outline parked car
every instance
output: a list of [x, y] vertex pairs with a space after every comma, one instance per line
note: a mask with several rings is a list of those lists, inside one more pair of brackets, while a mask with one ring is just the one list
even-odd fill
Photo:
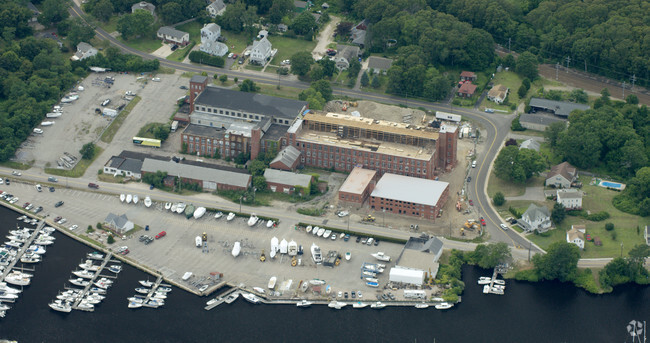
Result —
[[507, 231], [509, 229], [508, 226], [502, 223], [501, 222], [500, 227], [505, 231]]
[[39, 184], [38, 183], [35, 187], [38, 192], [42, 192], [42, 186]]
[[480, 221], [482, 226], [486, 226], [486, 222], [483, 217], [480, 217]]
[[470, 204], [468, 205], [473, 206], [473, 202], [470, 198], [469, 203]]
[[94, 183], [89, 183], [88, 186], [89, 188], [98, 189], [99, 189], [99, 185], [98, 185]]
[[75, 224], [71, 226], [70, 229], [71, 230], [75, 230], [79, 227], [77, 226], [79, 225]]
[[48, 177], [48, 181], [51, 182], [58, 182], [58, 179], [55, 177]]
[[57, 222], [63, 218], [60, 216], [58, 216], [54, 218], [54, 221]]
[[49, 187], [49, 191], [52, 192], [56, 191], [55, 190], [55, 188], [53, 187]]
[[228, 58], [233, 58], [231, 57], [235, 54], [231, 52], [231, 53], [228, 54]]
[[175, 44], [171, 46], [171, 51], [174, 51], [178, 49], [178, 45]]
[[110, 99], [105, 99], [101, 104], [101, 106], [106, 106], [110, 103]]
[[56, 203], [55, 206], [57, 208], [63, 205], [65, 203], [62, 201], [60, 201]]
[[166, 231], [162, 231], [154, 237], [156, 238], [154, 239], [159, 239], [165, 236], [166, 235]]
[[189, 88], [187, 86], [183, 85], [179, 87], [181, 89], [186, 90]]
[[471, 166], [473, 167], [471, 168], [475, 168], [477, 164], [477, 161], [473, 161]]

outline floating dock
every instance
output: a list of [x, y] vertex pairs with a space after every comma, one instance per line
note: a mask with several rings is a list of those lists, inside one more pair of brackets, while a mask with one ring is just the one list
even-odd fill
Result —
[[[106, 255], [102, 261], [100, 268], [96, 271], [94, 276], [89, 280], [89, 285], [85, 286], [81, 293], [72, 305], [71, 308], [77, 310], [81, 310], [90, 312], [94, 311], [94, 307], [90, 309], [82, 308], [78, 306], [83, 300], [87, 295], [89, 291], [94, 285], [95, 280], [99, 277], [106, 265], [110, 260], [112, 255], [109, 251]], [[114, 278], [117, 276], [102, 276], [105, 277]]]

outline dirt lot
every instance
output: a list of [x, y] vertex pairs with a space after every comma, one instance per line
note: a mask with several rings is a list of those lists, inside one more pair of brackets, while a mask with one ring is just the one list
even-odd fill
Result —
[[[327, 103], [324, 109], [325, 111], [339, 113], [350, 114], [354, 111], [358, 111], [362, 117], [384, 120], [400, 123], [408, 123], [422, 125], [428, 120], [422, 120], [425, 116], [425, 112], [421, 110], [390, 105], [386, 105], [370, 101], [344, 102], [336, 100]], [[347, 110], [343, 112], [342, 108], [346, 104], [348, 105]], [[357, 106], [351, 106], [356, 103]]]

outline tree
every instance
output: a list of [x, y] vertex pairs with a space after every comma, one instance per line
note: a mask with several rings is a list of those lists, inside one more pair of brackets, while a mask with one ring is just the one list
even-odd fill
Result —
[[514, 57], [512, 54], [508, 54], [504, 59], [503, 61], [503, 65], [504, 67], [508, 67], [514, 70], [516, 66], [516, 62]]
[[45, 25], [56, 24], [63, 21], [69, 17], [68, 7], [66, 1], [56, 0], [44, 0], [41, 6], [41, 13], [38, 18], [39, 23]]
[[511, 138], [509, 139], [505, 142], [504, 146], [518, 146], [518, 144], [516, 140], [517, 139]]
[[229, 77], [225, 74], [224, 74], [219, 77], [219, 81], [223, 84], [225, 84], [227, 82], [228, 78]]
[[246, 79], [239, 85], [240, 91], [245, 92], [256, 92], [260, 89], [259, 88], [254, 82], [249, 79]]
[[311, 109], [319, 110], [323, 109], [324, 105], [325, 105], [326, 101], [322, 94], [314, 89], [315, 88], [310, 87], [310, 88], [303, 90], [299, 95], [299, 99], [303, 101], [307, 101]]
[[109, 234], [107, 238], [107, 244], [114, 244], [115, 242], [115, 240], [112, 234]]
[[136, 11], [135, 13], [123, 15], [118, 20], [117, 27], [117, 31], [120, 32], [125, 39], [141, 36], [147, 36], [152, 33], [153, 28], [154, 18], [149, 11]]
[[91, 160], [94, 158], [95, 154], [95, 144], [91, 142], [92, 143], [87, 143], [83, 146], [79, 152], [82, 156], [82, 158], [87, 160]]
[[538, 254], [533, 257], [532, 261], [540, 278], [547, 280], [558, 280], [561, 282], [573, 281], [577, 273], [577, 263], [580, 257], [580, 253], [579, 249], [576, 245], [562, 241], [551, 244], [547, 250], [547, 254], [542, 255]]
[[475, 248], [474, 252], [470, 253], [470, 259], [480, 267], [486, 269], [495, 267], [500, 264], [505, 262], [512, 258], [510, 250], [506, 243], [500, 242], [501, 243], [489, 244], [480, 244]]
[[606, 223], [605, 226], [606, 231], [610, 231], [614, 230], [614, 224], [612, 223]]
[[316, 62], [316, 63], [322, 67], [323, 75], [324, 76], [330, 78], [337, 72], [336, 64], [333, 60], [326, 58], [324, 58], [320, 60]]
[[252, 161], [251, 162], [248, 167], [250, 173], [254, 176], [262, 176], [267, 166], [264, 162], [258, 159]]
[[91, 26], [86, 25], [80, 18], [74, 18], [70, 23], [70, 27], [68, 33], [68, 39], [71, 46], [75, 46], [81, 42], [89, 42], [95, 35], [95, 33]]
[[98, 19], [104, 22], [108, 21], [114, 12], [114, 8], [110, 0], [101, 0], [96, 3], [92, 9], [91, 14]]
[[309, 11], [304, 11], [299, 15], [295, 18], [291, 26], [291, 28], [296, 34], [300, 35], [304, 35], [309, 33], [313, 31], [317, 26], [314, 16], [313, 17]]
[[340, 22], [337, 26], [335, 30], [335, 35], [339, 36], [343, 36], [349, 34], [351, 29], [355, 25], [351, 22]]
[[570, 93], [568, 97], [569, 100], [578, 103], [587, 104], [589, 99], [587, 93], [582, 89], [575, 89], [570, 92]]
[[262, 191], [266, 190], [267, 186], [267, 184], [266, 179], [262, 176], [254, 176], [253, 179], [253, 185], [257, 190], [258, 191]]
[[553, 207], [551, 215], [551, 219], [555, 225], [558, 225], [565, 219], [566, 215], [566, 211], [563, 205], [559, 203], [556, 202]]
[[520, 120], [520, 115], [518, 115], [512, 120], [511, 125], [511, 130], [516, 131], [524, 131], [527, 129], [521, 125]]
[[381, 85], [381, 83], [378, 76], [375, 74], [372, 79], [371, 83], [371, 87], [375, 88], [375, 89], [380, 87]]
[[354, 60], [350, 62], [348, 69], [348, 77], [353, 80], [356, 81], [356, 80], [361, 69], [361, 64], [358, 60], [354, 59]]
[[526, 95], [528, 91], [528, 87], [527, 89], [523, 83], [522, 83], [518, 90], [518, 94], [519, 98], [524, 98]]
[[257, 10], [256, 6], [247, 6], [242, 1], [238, 1], [227, 6], [222, 16], [220, 16], [218, 22], [224, 29], [234, 31], [235, 33], [239, 33], [243, 31], [245, 27], [251, 27], [251, 25], [257, 21]]
[[162, 19], [165, 23], [170, 24], [182, 21], [184, 17], [182, 10], [181, 5], [176, 2], [169, 2], [162, 5], [161, 14]]
[[493, 200], [494, 204], [497, 206], [502, 206], [506, 202], [504, 194], [500, 192], [498, 192], [494, 195]]
[[525, 77], [531, 80], [535, 80], [538, 75], [538, 64], [537, 57], [531, 53], [525, 50], [519, 57], [516, 63], [516, 71], [520, 76]]
[[627, 104], [636, 105], [640, 102], [639, 101], [638, 97], [634, 94], [631, 94], [626, 97], [626, 102]]
[[309, 71], [314, 61], [312, 57], [310, 52], [306, 51], [302, 51], [294, 54], [291, 58], [291, 72], [297, 75], [302, 76], [306, 75]]
[[329, 82], [325, 80], [321, 80], [314, 82], [309, 86], [321, 94], [325, 101], [329, 101], [331, 100], [333, 95], [333, 91], [331, 86]]
[[360, 84], [361, 82], [361, 86], [365, 87], [368, 86], [369, 82], [369, 78], [367, 72], [364, 72], [361, 77]]
[[556, 147], [560, 134], [566, 130], [566, 122], [562, 121], [558, 121], [552, 123], [545, 128], [544, 135], [546, 141], [550, 144], [551, 148]]
[[515, 146], [508, 146], [501, 150], [495, 161], [494, 166], [496, 176], [504, 180], [511, 181], [517, 183], [523, 183], [528, 179], [535, 175], [537, 175], [545, 169], [545, 164], [541, 156], [535, 150], [527, 149], [520, 150]]
[[268, 12], [269, 14], [269, 21], [274, 24], [280, 24], [283, 17], [290, 14], [294, 7], [292, 0], [274, 0]]

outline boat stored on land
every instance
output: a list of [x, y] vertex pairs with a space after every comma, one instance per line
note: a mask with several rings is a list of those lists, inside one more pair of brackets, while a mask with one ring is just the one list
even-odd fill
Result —
[[236, 213], [230, 212], [227, 217], [227, 219], [226, 217], [227, 221], [230, 221], [234, 219], [236, 215], [234, 214]]
[[272, 228], [274, 224], [274, 221], [270, 219], [267, 222], [266, 226], [268, 227], [266, 228]]
[[275, 289], [276, 284], [277, 280], [277, 278], [278, 277], [274, 276], [272, 277], [271, 277], [267, 286], [268, 286], [268, 288], [272, 290]]
[[176, 213], [181, 214], [185, 211], [186, 207], [186, 204], [181, 202], [177, 204]]
[[214, 217], [216, 219], [221, 219], [219, 218], [223, 217], [223, 213], [219, 211], [219, 212], [216, 213]]
[[126, 196], [126, 200], [125, 198], [127, 204], [130, 204], [132, 202], [133, 196], [131, 194], [127, 194]]
[[259, 218], [253, 213], [250, 217], [247, 223], [248, 223], [248, 225], [252, 227], [253, 226], [258, 222]]
[[164, 206], [165, 210], [170, 210], [172, 205], [172, 203], [168, 202], [164, 204], [166, 205]]
[[240, 254], [241, 250], [241, 243], [239, 242], [235, 242], [231, 253], [232, 253], [233, 257], [237, 257]]
[[132, 200], [134, 204], [137, 204], [139, 202], [139, 198], [138, 195], [133, 195]]
[[194, 219], [198, 219], [202, 217], [206, 212], [206, 208], [204, 207], [199, 207], [193, 212]]
[[378, 282], [374, 282], [368, 281], [367, 280], [366, 285], [371, 287], [376, 288], [379, 286]]
[[385, 253], [381, 252], [377, 252], [370, 255], [372, 256], [378, 260], [388, 262], [390, 261], [390, 256], [385, 255]]
[[351, 257], [351, 252], [346, 252], [345, 257], [346, 261], [350, 261]]
[[318, 264], [322, 263], [322, 256], [320, 248], [314, 243], [312, 243], [311, 250], [312, 258], [314, 262], [314, 263]]
[[191, 204], [186, 206], [185, 213], [186, 218], [188, 219], [193, 216], [193, 215], [195, 211], [195, 207]]
[[123, 202], [125, 201], [126, 197], [126, 195], [124, 194], [120, 194], [120, 201]]
[[150, 197], [148, 196], [144, 199], [144, 203], [147, 208], [148, 208], [152, 205], [152, 201]]

